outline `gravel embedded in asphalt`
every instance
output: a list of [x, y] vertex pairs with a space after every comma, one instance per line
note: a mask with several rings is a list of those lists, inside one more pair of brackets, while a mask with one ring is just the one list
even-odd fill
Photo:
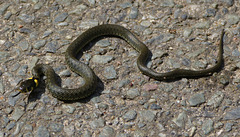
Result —
[[[232, 0], [194, 1], [159, 0], [155, 1], [125, 1], [108, 0], [104, 1], [88, 0], [61, 0], [51, 1], [29, 0], [9, 0], [0, 2], [0, 27], [0, 113], [1, 119], [0, 136], [82, 136], [86, 137], [93, 136], [157, 136], [161, 137], [170, 136], [239, 136], [240, 122], [239, 92], [240, 78], [240, 42], [240, 2]], [[216, 63], [221, 29], [225, 28], [224, 45], [224, 64], [221, 70], [208, 77], [193, 79], [185, 78], [166, 82], [153, 80], [142, 74], [137, 67], [136, 62], [138, 54], [132, 47], [122, 40], [117, 38], [105, 38], [97, 42], [93, 42], [83, 51], [83, 55], [79, 55], [80, 60], [89, 65], [99, 78], [98, 87], [95, 94], [85, 99], [75, 102], [65, 102], [55, 99], [42, 83], [32, 94], [17, 94], [16, 87], [21, 81], [31, 77], [31, 70], [36, 63], [50, 64], [61, 78], [61, 85], [66, 88], [75, 88], [84, 83], [78, 75], [70, 71], [65, 62], [64, 53], [70, 43], [82, 33], [92, 27], [101, 24], [117, 24], [125, 27], [135, 34], [139, 39], [148, 46], [152, 53], [148, 66], [159, 72], [168, 72], [175, 68], [181, 68], [197, 70], [209, 68]]]

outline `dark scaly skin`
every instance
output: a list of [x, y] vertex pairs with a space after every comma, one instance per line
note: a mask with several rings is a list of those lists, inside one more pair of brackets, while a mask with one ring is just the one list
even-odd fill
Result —
[[90, 42], [100, 37], [104, 36], [117, 37], [122, 39], [129, 43], [133, 48], [139, 52], [139, 57], [138, 55], [137, 63], [138, 67], [142, 73], [154, 79], [159, 80], [171, 80], [184, 77], [188, 78], [191, 77], [198, 77], [207, 76], [212, 74], [220, 69], [223, 62], [223, 39], [224, 31], [222, 30], [221, 38], [220, 40], [218, 57], [217, 64], [210, 68], [203, 70], [193, 71], [195, 70], [180, 69], [176, 69], [172, 71], [164, 73], [159, 73], [151, 69], [146, 67], [147, 57], [149, 56], [150, 52], [146, 45], [139, 40], [128, 30], [118, 25], [104, 24], [106, 25], [101, 25], [91, 28], [83, 33], [76, 39], [72, 42], [66, 51], [65, 54], [66, 61], [71, 70], [77, 73], [82, 76], [85, 82], [81, 87], [74, 89], [66, 89], [59, 87], [56, 82], [55, 73], [53, 69], [50, 66], [41, 64], [36, 65], [33, 70], [33, 76], [38, 78], [42, 75], [46, 75], [47, 79], [46, 78], [46, 83], [49, 90], [53, 96], [61, 100], [76, 100], [84, 98], [92, 94], [96, 87], [96, 76], [92, 70], [92, 69], [83, 63], [79, 62], [76, 58], [76, 56], [80, 50], [84, 47]]

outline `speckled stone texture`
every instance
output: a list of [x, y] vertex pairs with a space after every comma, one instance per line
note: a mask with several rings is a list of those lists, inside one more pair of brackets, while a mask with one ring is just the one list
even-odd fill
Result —
[[[234, 0], [138, 0], [0, 0], [0, 7], [0, 128], [0, 137], [20, 136], [25, 137], [31, 136], [40, 137], [56, 136], [107, 137], [166, 137], [170, 136], [174, 137], [183, 136], [189, 137], [210, 136], [240, 136], [240, 15], [240, 0]], [[197, 70], [208, 68], [216, 63], [221, 30], [225, 28], [224, 45], [224, 63], [223, 68], [212, 76], [195, 79], [188, 79], [184, 78], [167, 82], [157, 81], [141, 74], [136, 65], [138, 53], [123, 40], [116, 38], [106, 38], [96, 42], [92, 42], [79, 56], [79, 60], [84, 62], [90, 66], [99, 78], [98, 87], [95, 93], [88, 98], [75, 102], [63, 102], [53, 98], [43, 83], [31, 94], [19, 94], [15, 89], [20, 82], [31, 76], [31, 71], [35, 64], [40, 63], [50, 64], [61, 78], [61, 85], [65, 88], [76, 88], [84, 82], [81, 77], [70, 71], [66, 65], [64, 55], [65, 50], [72, 41], [89, 28], [102, 24], [118, 24], [129, 29], [153, 52], [148, 66], [159, 72], [166, 72], [176, 68], [185, 68]]]

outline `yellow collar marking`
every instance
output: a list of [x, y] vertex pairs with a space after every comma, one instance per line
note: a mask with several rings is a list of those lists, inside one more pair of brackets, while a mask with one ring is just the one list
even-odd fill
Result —
[[34, 81], [36, 85], [36, 87], [37, 87], [39, 83], [38, 80], [39, 79], [34, 79]]
[[38, 81], [39, 80], [33, 77], [28, 78], [30, 79], [34, 79], [34, 83], [35, 81], [36, 87], [37, 87], [39, 83]]

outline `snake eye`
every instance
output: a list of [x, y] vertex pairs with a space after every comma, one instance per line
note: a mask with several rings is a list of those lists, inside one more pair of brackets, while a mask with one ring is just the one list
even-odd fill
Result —
[[24, 93], [26, 92], [24, 91], [26, 91], [24, 87], [20, 85], [17, 89], [19, 92]]

